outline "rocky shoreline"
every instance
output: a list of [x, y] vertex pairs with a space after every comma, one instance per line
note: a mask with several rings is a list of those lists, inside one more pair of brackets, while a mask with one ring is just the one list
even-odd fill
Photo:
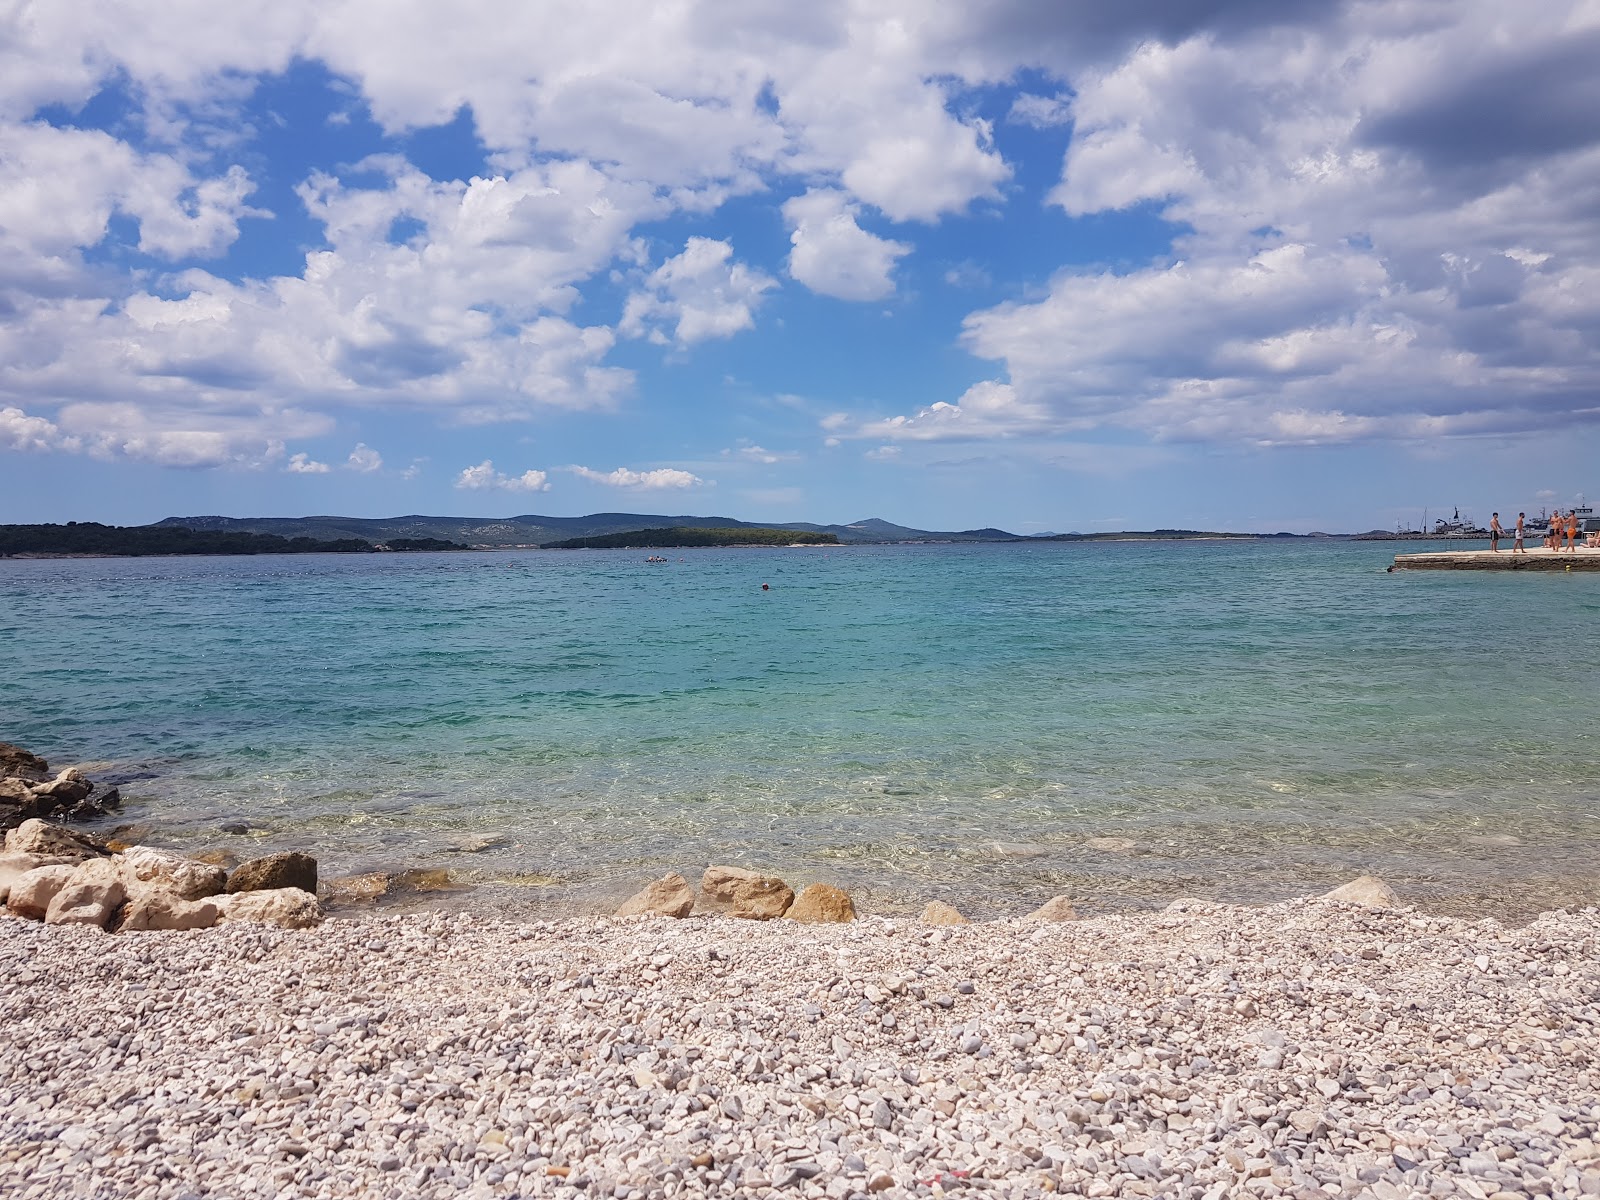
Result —
[[[31, 817], [7, 833], [9, 906], [23, 877], [54, 869], [61, 886], [22, 916], [0, 913], [0, 1019], [13, 1034], [0, 1050], [0, 1194], [19, 1197], [418, 1196], [898, 1198], [981, 1193], [1012, 1197], [1450, 1197], [1600, 1197], [1600, 910], [1547, 913], [1519, 928], [1413, 912], [1377, 880], [1361, 879], [1326, 896], [1254, 908], [1180, 899], [1159, 913], [1079, 919], [1066, 896], [1012, 919], [975, 923], [936, 902], [917, 921], [858, 914], [846, 893], [726, 867], [654, 881], [611, 917], [517, 923], [433, 912], [322, 920], [314, 861], [291, 854], [225, 869], [142, 847], [108, 846]], [[43, 852], [69, 861], [14, 870]]]

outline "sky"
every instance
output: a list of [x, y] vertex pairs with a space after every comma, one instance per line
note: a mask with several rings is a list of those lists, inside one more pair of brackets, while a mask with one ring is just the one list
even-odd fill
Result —
[[1414, 526], [1456, 507], [1480, 520], [1600, 495], [1600, 4], [1595, 0], [1121, 0], [1118, 4], [993, 0], [935, 6], [914, 0], [464, 0], [448, 6], [422, 0], [0, 0], [0, 522], [92, 520], [131, 525], [174, 515], [562, 515], [622, 511], [832, 523], [876, 517], [932, 530], [997, 526], [1022, 533], [1164, 527], [1303, 532]]

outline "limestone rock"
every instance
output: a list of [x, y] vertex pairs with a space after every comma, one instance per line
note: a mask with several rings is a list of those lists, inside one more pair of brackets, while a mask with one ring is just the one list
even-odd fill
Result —
[[298, 851], [274, 854], [245, 862], [235, 869], [228, 878], [226, 888], [229, 894], [258, 891], [296, 889], [310, 893], [314, 896], [317, 890], [317, 862], [310, 856]]
[[784, 915], [788, 919], [803, 923], [847, 923], [856, 920], [856, 913], [850, 896], [844, 890], [822, 883], [814, 883], [803, 889]]
[[679, 918], [685, 917], [692, 911], [695, 900], [693, 889], [680, 874], [672, 872], [654, 881], [622, 904], [614, 915], [621, 917], [652, 915]]
[[187, 930], [209, 928], [217, 923], [222, 912], [215, 899], [186, 900], [169, 891], [158, 888], [148, 888], [138, 894], [125, 906], [118, 932], [154, 930]]
[[48, 799], [51, 809], [74, 805], [88, 797], [95, 787], [77, 768], [66, 768], [53, 780], [34, 784], [32, 790], [35, 797]]
[[100, 843], [91, 838], [33, 818], [26, 821], [6, 834], [5, 848], [8, 853], [31, 854], [76, 861], [105, 855], [107, 851]]
[[44, 920], [53, 899], [67, 883], [77, 868], [73, 863], [38, 867], [23, 873], [13, 880], [8, 891], [7, 910], [14, 915], [34, 920]]
[[794, 901], [794, 892], [780, 879], [737, 867], [712, 865], [704, 871], [701, 883], [701, 898], [729, 915], [746, 919], [769, 920], [782, 916]]
[[1078, 920], [1078, 915], [1069, 898], [1065, 896], [1055, 896], [1022, 919], [1029, 922], [1065, 922]]
[[323, 915], [315, 895], [298, 888], [261, 889], [232, 894], [219, 904], [224, 921], [250, 921], [271, 924], [293, 929], [311, 928], [321, 922]]
[[22, 876], [41, 867], [58, 865], [75, 866], [75, 861], [62, 858], [29, 854], [5, 852], [0, 854], [0, 903], [4, 903], [16, 881]]
[[923, 923], [935, 925], [952, 925], [967, 924], [971, 922], [954, 907], [941, 901], [931, 901], [925, 907], [920, 918]]
[[0, 742], [0, 777], [13, 777], [35, 781], [42, 781], [49, 778], [48, 765], [44, 759], [10, 743]]
[[51, 901], [44, 920], [49, 925], [86, 924], [104, 929], [109, 926], [116, 911], [127, 895], [119, 863], [106, 859], [95, 858], [80, 863]]
[[1372, 908], [1400, 908], [1400, 900], [1394, 891], [1380, 879], [1369, 875], [1363, 875], [1326, 893], [1321, 899], [1350, 903]]
[[148, 847], [136, 846], [124, 852], [120, 859], [125, 881], [131, 895], [145, 888], [169, 892], [179, 900], [191, 901], [225, 892], [228, 879], [227, 872], [220, 867], [198, 862], [173, 853]]
[[328, 900], [336, 902], [369, 902], [377, 900], [390, 892], [391, 876], [385, 873], [369, 873], [330, 880], [326, 883], [325, 890]]

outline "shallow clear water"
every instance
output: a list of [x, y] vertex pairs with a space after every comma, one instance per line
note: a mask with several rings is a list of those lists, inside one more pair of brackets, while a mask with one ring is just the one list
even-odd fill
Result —
[[[448, 867], [477, 888], [472, 903], [598, 908], [652, 875], [728, 860], [844, 884], [878, 910], [912, 908], [937, 896], [990, 916], [1069, 891], [1089, 910], [1155, 904], [1181, 894], [1263, 902], [1327, 886], [1368, 869], [1436, 908], [1509, 912], [1600, 901], [1599, 576], [1531, 573], [1384, 573], [1396, 544], [1187, 542], [691, 551], [650, 566], [639, 551], [0, 562], [0, 736], [60, 762], [111, 762], [101, 773], [135, 774], [124, 819], [148, 826], [145, 837], [187, 849], [308, 848], [325, 875], [413, 866]], [[472, 854], [455, 848], [497, 837], [507, 844]], [[229, 821], [249, 823], [249, 836], [218, 832]]]

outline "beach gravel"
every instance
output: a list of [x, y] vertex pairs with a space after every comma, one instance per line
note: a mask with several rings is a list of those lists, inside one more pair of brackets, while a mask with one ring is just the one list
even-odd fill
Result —
[[112, 934], [1, 916], [0, 1195], [19, 1197], [458, 1197], [874, 1196], [1297, 1197], [1586, 1197], [1600, 1193], [1600, 913], [1550, 913], [1520, 928], [1308, 899], [1254, 910], [1183, 901], [1159, 914], [939, 927], [877, 917], [819, 926], [711, 917], [512, 923], [426, 913], [291, 929], [232, 920], [212, 930]]

